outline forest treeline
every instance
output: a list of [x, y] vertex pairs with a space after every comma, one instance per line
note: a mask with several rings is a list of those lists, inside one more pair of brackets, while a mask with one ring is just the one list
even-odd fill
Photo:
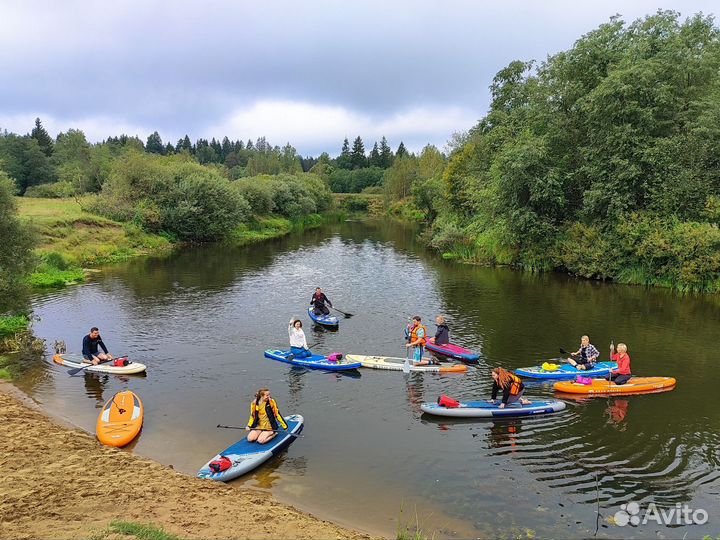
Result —
[[577, 40], [572, 48], [540, 61], [514, 61], [498, 73], [491, 86], [492, 100], [489, 112], [457, 143], [441, 176], [442, 196], [433, 198], [434, 218], [425, 238], [447, 257], [516, 265], [534, 269], [556, 269], [587, 277], [666, 286], [687, 290], [720, 292], [720, 49], [720, 34], [712, 18], [699, 15], [683, 20], [675, 12], [660, 12], [628, 24], [616, 17]]
[[16, 193], [35, 196], [96, 195], [94, 208], [102, 214], [190, 240], [215, 240], [254, 214], [273, 213], [293, 217], [324, 210], [330, 203], [330, 192], [383, 194], [392, 213], [426, 221], [423, 238], [446, 257], [485, 263], [513, 265], [535, 270], [560, 270], [583, 277], [668, 286], [685, 290], [720, 292], [720, 35], [712, 18], [698, 15], [682, 20], [676, 12], [662, 11], [627, 24], [618, 16], [578, 39], [572, 47], [540, 62], [517, 60], [498, 71], [490, 88], [492, 100], [488, 113], [466, 133], [452, 135], [444, 153], [429, 144], [415, 155], [401, 143], [394, 153], [384, 137], [368, 151], [360, 137], [344, 140], [338, 156], [300, 157], [292, 145], [272, 146], [264, 137], [251, 142], [181, 138], [176, 144], [164, 143], [156, 131], [144, 141], [123, 135], [90, 145], [81, 131], [71, 130], [51, 139], [39, 119], [29, 135], [0, 134], [0, 168], [14, 181]]

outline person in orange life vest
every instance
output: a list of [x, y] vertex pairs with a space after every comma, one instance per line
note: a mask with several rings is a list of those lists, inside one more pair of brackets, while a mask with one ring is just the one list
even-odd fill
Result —
[[502, 368], [498, 367], [492, 370], [493, 385], [491, 397], [488, 403], [495, 403], [498, 391], [502, 390], [503, 394], [499, 408], [503, 408], [508, 404], [512, 404], [520, 401], [521, 405], [527, 405], [532, 402], [523, 397], [524, 389], [524, 385], [519, 377], [513, 373]]
[[270, 391], [266, 388], [261, 388], [256, 394], [255, 398], [251, 403], [250, 417], [246, 428], [249, 432], [247, 438], [247, 442], [257, 442], [264, 445], [275, 437], [280, 427], [287, 430], [288, 426], [278, 409], [276, 402], [270, 396]]
[[618, 363], [618, 370], [612, 370], [606, 379], [613, 382], [618, 385], [622, 385], [628, 382], [632, 376], [630, 364], [630, 358], [627, 352], [627, 346], [623, 343], [617, 343], [617, 354], [611, 344], [610, 352], [611, 358], [613, 361]]
[[427, 337], [427, 331], [426, 327], [422, 325], [420, 316], [417, 315], [413, 317], [411, 325], [407, 328], [408, 338], [407, 348], [414, 347], [413, 365], [418, 366], [432, 364], [434, 361], [427, 359], [423, 359], [423, 353]]

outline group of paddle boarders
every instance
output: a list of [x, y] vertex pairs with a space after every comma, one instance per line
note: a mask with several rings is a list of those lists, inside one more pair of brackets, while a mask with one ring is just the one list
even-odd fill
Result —
[[[618, 385], [623, 385], [631, 378], [630, 357], [627, 352], [627, 345], [623, 343], [617, 343], [617, 350], [612, 342], [610, 345], [610, 359], [618, 364], [618, 368], [611, 371], [606, 380], [614, 382]], [[596, 347], [591, 344], [589, 336], [585, 335], [581, 337], [580, 348], [565, 360], [579, 370], [589, 370], [594, 368], [600, 355]]]
[[[426, 365], [440, 363], [436, 358], [424, 358], [423, 355], [427, 340], [427, 328], [422, 324], [422, 320], [419, 315], [415, 315], [405, 329], [406, 349], [413, 348], [413, 354], [412, 363], [416, 366]], [[449, 332], [449, 328], [444, 317], [439, 314], [436, 318], [437, 329], [434, 338], [435, 345], [446, 345], [450, 343]]]

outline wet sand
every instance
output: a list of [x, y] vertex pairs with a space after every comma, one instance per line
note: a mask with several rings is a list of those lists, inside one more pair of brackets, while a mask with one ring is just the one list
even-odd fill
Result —
[[0, 539], [48, 538], [88, 538], [114, 520], [133, 521], [161, 525], [165, 530], [182, 538], [215, 539], [244, 538], [339, 538], [371, 538], [363, 533], [339, 526], [278, 502], [268, 493], [246, 489], [237, 489], [226, 485], [181, 474], [171, 468], [122, 450], [103, 446], [90, 434], [48, 416], [27, 397], [9, 383], [0, 384]]

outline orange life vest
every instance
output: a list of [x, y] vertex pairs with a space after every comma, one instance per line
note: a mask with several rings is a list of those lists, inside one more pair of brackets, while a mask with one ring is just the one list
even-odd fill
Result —
[[424, 347], [426, 343], [427, 334], [427, 330], [425, 326], [419, 324], [414, 327], [411, 331], [410, 336], [410, 343], [415, 343], [419, 338], [417, 333], [419, 329], [423, 329], [423, 337], [418, 345]]
[[510, 394], [513, 395], [518, 395], [521, 390], [522, 381], [519, 377], [512, 373], [508, 373], [511, 379]]

